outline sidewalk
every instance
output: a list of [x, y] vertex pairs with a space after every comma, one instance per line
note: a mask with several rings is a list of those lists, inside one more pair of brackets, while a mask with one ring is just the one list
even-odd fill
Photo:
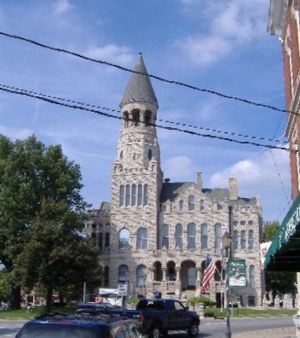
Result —
[[232, 335], [233, 338], [270, 338], [268, 337], [277, 338], [296, 338], [296, 329], [291, 327], [290, 327], [285, 328], [267, 329], [265, 330], [251, 331]]

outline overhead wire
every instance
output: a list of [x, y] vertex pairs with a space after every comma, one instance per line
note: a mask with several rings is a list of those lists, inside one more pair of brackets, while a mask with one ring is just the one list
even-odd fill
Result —
[[[232, 132], [215, 129], [201, 126], [198, 126], [193, 124], [166, 120], [159, 118], [158, 121], [161, 122], [190, 128], [202, 130], [213, 132], [220, 134], [230, 135], [235, 136], [254, 139], [258, 139], [262, 141], [269, 141], [284, 144], [280, 139], [275, 139], [267, 138]], [[93, 108], [101, 109], [114, 112], [120, 113], [122, 112], [118, 109], [109, 108], [92, 104], [87, 103], [74, 100], [50, 95], [33, 91], [4, 84], [0, 83], [1, 86], [7, 89], [9, 89], [26, 92], [27, 93], [45, 97], [66, 102], [73, 103]]]
[[[129, 118], [127, 119], [121, 116], [108, 113], [95, 109], [95, 105], [85, 104], [84, 105], [77, 103], [78, 104], [61, 102], [68, 99], [57, 98], [51, 97], [48, 95], [40, 93], [30, 93], [25, 90], [10, 89], [0, 85], [0, 90], [8, 93], [20, 95], [38, 99], [43, 101], [65, 107], [92, 112], [96, 114], [111, 118], [122, 120], [135, 121]], [[165, 126], [149, 122], [148, 125], [168, 130], [176, 131], [188, 134], [206, 138], [217, 139], [230, 142], [241, 144], [246, 144], [270, 149], [274, 149], [288, 151], [296, 151], [282, 146], [277, 146], [269, 144], [264, 144], [256, 142], [250, 141], [233, 139], [228, 137], [224, 137], [210, 134], [205, 134], [197, 132], [191, 130], [176, 128], [178, 127]]]
[[93, 62], [116, 68], [120, 70], [132, 73], [149, 76], [151, 78], [167, 83], [176, 85], [197, 91], [214, 95], [222, 98], [236, 101], [255, 106], [269, 109], [275, 111], [298, 115], [298, 113], [290, 110], [285, 109], [243, 98], [219, 92], [211, 89], [203, 88], [176, 80], [170, 80], [154, 74], [140, 72], [120, 65], [103, 60], [97, 59], [92, 58], [79, 53], [68, 50], [64, 48], [60, 48], [51, 46], [23, 36], [7, 33], [0, 30], [0, 35], [9, 38], [25, 42], [50, 50], [71, 55], [80, 58], [84, 60]]

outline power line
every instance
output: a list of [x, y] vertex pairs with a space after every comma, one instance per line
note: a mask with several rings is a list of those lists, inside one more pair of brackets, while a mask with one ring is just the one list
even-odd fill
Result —
[[[258, 139], [264, 141], [269, 141], [279, 143], [283, 142], [278, 139], [271, 139], [262, 137], [252, 136], [244, 134], [225, 131], [194, 125], [188, 123], [169, 121], [171, 120], [158, 119], [159, 123], [160, 122], [186, 127], [218, 133], [235, 136], [254, 139]], [[56, 100], [67, 102], [74, 104], [78, 104], [84, 106], [115, 112], [121, 113], [121, 111], [117, 109], [114, 109], [96, 105], [86, 103], [69, 99], [63, 98], [42, 93], [35, 92], [30, 90], [26, 90], [22, 88], [19, 88], [3, 84], [0, 83], [2, 87], [10, 90], [14, 90], [31, 94], [45, 97]]]
[[127, 72], [139, 74], [143, 75], [147, 75], [151, 78], [167, 83], [176, 85], [188, 88], [197, 91], [210, 94], [224, 98], [263, 108], [272, 109], [270, 110], [281, 112], [299, 115], [299, 114], [293, 111], [288, 110], [280, 108], [270, 105], [235, 96], [233, 96], [206, 88], [197, 87], [197, 86], [174, 80], [170, 80], [157, 75], [140, 72], [104, 60], [96, 59], [74, 52], [67, 50], [63, 48], [54, 47], [22, 36], [16, 35], [11, 34], [0, 31], [0, 35], [25, 42], [44, 48], [54, 51], [71, 55], [89, 61], [97, 63], [102, 64], [122, 70]]
[[[0, 86], [0, 90], [10, 93], [29, 97], [34, 98], [50, 103], [74, 109], [88, 111], [100, 115], [107, 117], [121, 120], [125, 120], [122, 116], [118, 116], [98, 110], [93, 108], [89, 108], [78, 105], [60, 102], [53, 98], [51, 98], [47, 95], [43, 94], [37, 95], [39, 94], [32, 94], [24, 91], [26, 90], [21, 91], [5, 88]], [[288, 151], [295, 151], [285, 147], [280, 146], [276, 146], [269, 144], [263, 144], [255, 142], [242, 140], [238, 140], [226, 137], [224, 137], [208, 134], [204, 134], [190, 130], [182, 129], [175, 127], [165, 126], [152, 123], [148, 123], [148, 125], [168, 130], [176, 131], [206, 138], [217, 139], [230, 142], [241, 144], [246, 144], [260, 147], [264, 147], [270, 149], [274, 149]], [[133, 119], [126, 119], [126, 120], [133, 121]]]

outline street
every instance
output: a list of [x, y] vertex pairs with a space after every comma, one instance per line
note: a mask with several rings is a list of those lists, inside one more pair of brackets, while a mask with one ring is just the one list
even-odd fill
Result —
[[[289, 327], [294, 330], [294, 325], [291, 318], [285, 317], [273, 317], [271, 318], [251, 318], [231, 319], [231, 328], [233, 337], [237, 334], [244, 332], [280, 328], [285, 328]], [[212, 338], [217, 338], [224, 337], [225, 330], [226, 326], [225, 320], [217, 320], [206, 318], [201, 321], [199, 338], [203, 338], [207, 337]], [[11, 338], [15, 337], [16, 332], [20, 329], [25, 321], [17, 320], [13, 320], [7, 321], [2, 320], [0, 323], [0, 338]], [[185, 333], [174, 332], [170, 332], [169, 337], [174, 338], [180, 338], [187, 337]], [[295, 338], [295, 335], [290, 337]]]

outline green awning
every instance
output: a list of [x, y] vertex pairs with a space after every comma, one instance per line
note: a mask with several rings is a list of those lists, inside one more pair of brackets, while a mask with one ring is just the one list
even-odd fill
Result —
[[266, 255], [265, 260], [265, 269], [271, 270], [282, 271], [300, 271], [300, 195], [299, 193], [292, 206], [283, 221], [280, 228], [279, 232], [272, 242], [270, 247]]

